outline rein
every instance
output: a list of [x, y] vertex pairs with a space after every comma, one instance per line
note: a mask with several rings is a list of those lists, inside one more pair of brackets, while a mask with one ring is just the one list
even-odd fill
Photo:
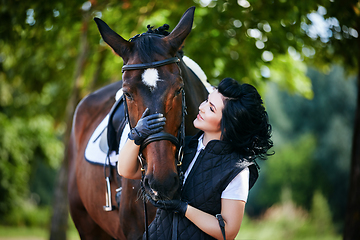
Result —
[[[146, 160], [143, 155], [142, 152], [147, 145], [153, 142], [158, 141], [168, 140], [176, 146], [177, 150], [177, 164], [180, 183], [182, 183], [183, 179], [183, 173], [181, 168], [183, 157], [183, 151], [185, 143], [185, 115], [187, 114], [186, 109], [185, 96], [185, 92], [182, 88], [182, 121], [180, 127], [177, 138], [173, 135], [166, 132], [161, 132], [148, 136], [143, 142], [140, 147], [138, 155], [138, 159], [140, 163], [141, 167], [142, 176], [140, 185], [143, 191], [144, 190], [143, 181], [145, 174], [145, 170]], [[180, 61], [181, 60], [177, 57], [167, 59], [148, 63], [136, 64], [127, 64], [122, 67], [122, 72], [126, 71], [135, 70], [139, 70], [158, 67], [170, 64], [177, 63], [177, 66]], [[144, 197], [143, 203], [144, 207], [145, 223], [145, 231], [146, 239], [149, 239], [148, 232], [148, 226], [147, 211], [146, 200]], [[124, 97], [125, 116], [131, 129], [132, 129], [129, 116], [127, 103], [125, 95]], [[178, 65], [180, 72], [182, 71]]]

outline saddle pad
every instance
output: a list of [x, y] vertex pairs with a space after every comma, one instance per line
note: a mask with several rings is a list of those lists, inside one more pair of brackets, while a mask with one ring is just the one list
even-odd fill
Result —
[[[107, 148], [108, 150], [106, 132], [107, 134], [107, 127], [109, 119], [109, 113], [97, 127], [92, 135], [89, 140], [84, 155], [86, 160], [91, 163], [96, 164], [104, 165], [104, 164], [108, 165], [109, 163], [107, 159]], [[130, 130], [129, 126], [127, 123], [122, 134], [120, 143], [119, 148], [119, 152], [125, 144], [127, 139], [128, 134]], [[118, 160], [118, 156], [114, 151], [109, 154], [110, 165], [115, 166]]]

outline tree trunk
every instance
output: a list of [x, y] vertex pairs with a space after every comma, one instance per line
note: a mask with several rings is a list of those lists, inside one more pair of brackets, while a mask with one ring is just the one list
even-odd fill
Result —
[[64, 137], [65, 152], [63, 161], [59, 173], [54, 194], [53, 205], [53, 214], [51, 219], [50, 240], [66, 240], [66, 232], [68, 228], [68, 196], [67, 192], [68, 174], [68, 158], [67, 160], [68, 145], [71, 132], [73, 115], [77, 104], [80, 100], [81, 82], [80, 82], [82, 74], [84, 70], [86, 61], [88, 56], [88, 42], [87, 38], [88, 26], [90, 17], [90, 13], [84, 13], [81, 32], [79, 49], [80, 49], [75, 68], [74, 77], [75, 80], [72, 93], [67, 103], [65, 117], [66, 124], [67, 128]]
[[53, 206], [53, 215], [51, 221], [50, 240], [66, 240], [66, 234], [68, 226], [67, 223], [68, 219], [67, 188], [67, 165], [66, 160], [64, 160], [58, 175], [57, 183], [54, 195]]
[[[360, 94], [360, 67], [359, 66], [358, 75], [357, 93], [358, 91], [357, 100], [357, 106], [355, 118], [352, 148], [351, 162], [350, 183], [346, 212], [345, 225], [344, 230], [343, 239], [346, 240], [360, 239], [360, 233], [359, 229], [360, 225]], [[360, 63], [360, 56], [358, 56], [358, 66]], [[360, 39], [358, 39], [358, 45], [360, 48]]]

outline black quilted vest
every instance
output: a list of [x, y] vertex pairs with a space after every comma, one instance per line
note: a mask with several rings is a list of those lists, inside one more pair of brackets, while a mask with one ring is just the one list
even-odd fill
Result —
[[[250, 175], [249, 188], [253, 186], [258, 176], [258, 172], [254, 163], [243, 160], [238, 154], [231, 152], [229, 147], [225, 142], [214, 140], [208, 143], [204, 150], [201, 151], [184, 185], [181, 190], [181, 196], [182, 200], [187, 202], [194, 207], [210, 214], [215, 215], [221, 212], [221, 195], [223, 191], [238, 173], [246, 167], [249, 167]], [[153, 240], [172, 240], [173, 230], [174, 220], [177, 227], [176, 234], [178, 239], [192, 240], [215, 239], [202, 231], [188, 219], [180, 216], [176, 213], [158, 209], [154, 221], [150, 224], [148, 229], [149, 233], [149, 238]], [[183, 167], [184, 173], [196, 154], [198, 139], [202, 132], [201, 132], [188, 141], [187, 141], [184, 154]]]

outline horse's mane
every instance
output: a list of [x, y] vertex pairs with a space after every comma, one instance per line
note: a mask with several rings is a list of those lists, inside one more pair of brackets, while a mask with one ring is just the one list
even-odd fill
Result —
[[[170, 29], [168, 24], [165, 24], [162, 26], [154, 29], [154, 26], [147, 25], [147, 29], [149, 29], [144, 33], [135, 35], [135, 36], [129, 39], [129, 41], [134, 42], [139, 51], [139, 57], [142, 62], [153, 62], [154, 53], [162, 55], [166, 55], [167, 53], [166, 49], [162, 46], [158, 44], [156, 44], [158, 39], [168, 35], [171, 34], [166, 30]], [[182, 51], [179, 52], [181, 56], [183, 55]]]

